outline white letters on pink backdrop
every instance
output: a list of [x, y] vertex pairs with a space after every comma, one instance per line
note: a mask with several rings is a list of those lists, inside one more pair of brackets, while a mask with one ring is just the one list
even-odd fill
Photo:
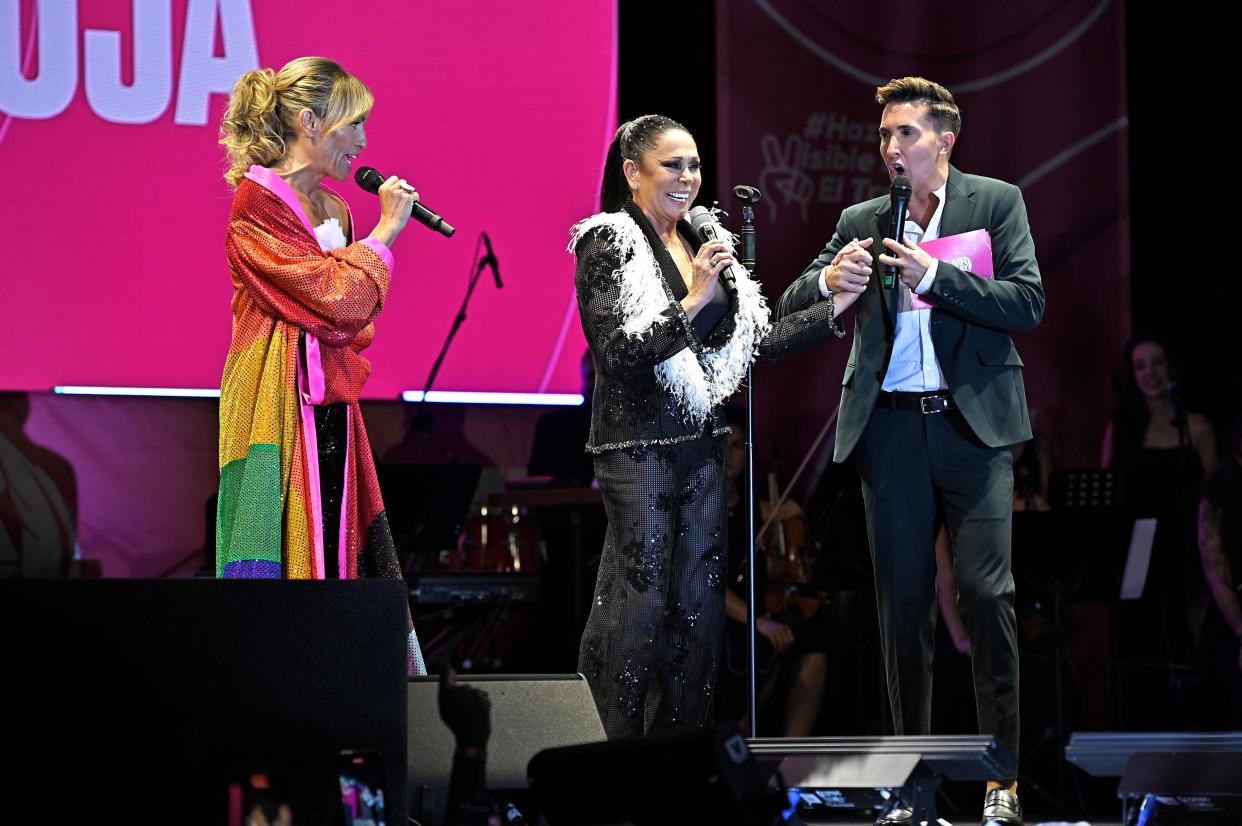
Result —
[[[122, 32], [87, 28], [81, 32], [85, 95], [92, 111], [107, 122], [142, 125], [156, 120], [168, 110], [174, 85], [172, 0], [133, 0], [133, 27], [128, 39], [132, 52], [133, 80], [129, 84], [122, 81]], [[23, 65], [32, 59], [21, 43], [20, 4], [11, 1], [0, 6], [0, 112], [19, 118], [36, 119], [54, 118], [65, 111], [77, 90], [79, 58], [78, 3], [74, 0], [36, 0], [38, 74], [27, 78]], [[211, 93], [227, 93], [240, 74], [259, 65], [258, 50], [249, 0], [188, 0], [174, 121], [182, 125], [205, 125], [208, 121], [208, 104]], [[224, 47], [223, 56], [213, 54], [217, 19]]]

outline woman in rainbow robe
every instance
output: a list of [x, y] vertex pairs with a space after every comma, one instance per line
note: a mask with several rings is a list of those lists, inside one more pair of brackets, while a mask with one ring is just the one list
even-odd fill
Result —
[[[381, 218], [369, 236], [356, 242], [348, 205], [321, 181], [346, 179], [358, 154], [366, 147], [365, 121], [373, 104], [372, 94], [360, 81], [326, 58], [306, 57], [293, 60], [277, 73], [269, 69], [248, 72], [236, 82], [222, 123], [221, 139], [232, 165], [225, 177], [236, 190], [228, 223], [226, 249], [234, 288], [232, 338], [221, 385], [219, 459], [221, 480], [217, 518], [217, 576], [224, 578], [355, 579], [403, 577], [381, 497], [359, 401], [371, 365], [361, 354], [374, 338], [374, 319], [384, 305], [394, 265], [391, 246], [408, 221], [417, 193], [406, 181], [391, 177], [380, 187]], [[409, 622], [407, 662], [410, 674], [426, 673], [417, 637]]]

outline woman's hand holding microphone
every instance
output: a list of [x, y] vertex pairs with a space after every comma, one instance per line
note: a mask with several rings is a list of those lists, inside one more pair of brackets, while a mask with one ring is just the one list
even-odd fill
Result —
[[693, 260], [692, 281], [688, 288], [688, 294], [681, 302], [683, 308], [689, 318], [693, 319], [712, 299], [720, 273], [737, 261], [723, 240], [709, 240], [701, 245]]
[[409, 221], [414, 203], [419, 199], [418, 191], [404, 179], [397, 176], [391, 176], [379, 187], [378, 194], [380, 201], [381, 214], [380, 219], [370, 236], [390, 247]]

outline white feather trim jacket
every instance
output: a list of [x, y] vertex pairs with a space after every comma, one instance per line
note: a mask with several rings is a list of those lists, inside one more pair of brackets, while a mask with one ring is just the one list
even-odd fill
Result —
[[[688, 291], [680, 272], [641, 210], [631, 203], [621, 212], [596, 214], [572, 227], [570, 248], [578, 257], [575, 282], [582, 325], [592, 353], [597, 373], [588, 450], [597, 453], [612, 449], [681, 442], [703, 435], [728, 433], [721, 404], [739, 388], [754, 357], [777, 359], [843, 331], [832, 317], [832, 302], [821, 301], [772, 325], [761, 287], [750, 277], [721, 276], [729, 304], [724, 316], [705, 337], [700, 338], [679, 303]], [[695, 251], [701, 243], [684, 220], [677, 229]], [[731, 237], [721, 228], [718, 237]]]

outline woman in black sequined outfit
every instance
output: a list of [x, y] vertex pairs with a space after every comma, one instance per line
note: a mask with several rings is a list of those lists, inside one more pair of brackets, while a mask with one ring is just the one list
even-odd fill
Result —
[[[650, 115], [622, 124], [610, 148], [601, 189], [602, 212], [574, 226], [572, 248], [578, 258], [575, 280], [581, 318], [597, 371], [589, 442], [608, 520], [592, 609], [581, 643], [579, 668], [588, 678], [609, 738], [707, 724], [721, 644], [727, 550], [727, 511], [723, 401], [737, 390], [754, 355], [776, 359], [843, 331], [833, 322], [833, 301], [822, 301], [773, 325], [758, 285], [736, 264], [729, 241], [701, 242], [684, 219], [700, 187], [700, 160], [692, 136], [679, 124], [664, 116]], [[838, 297], [838, 310], [855, 295]]]

